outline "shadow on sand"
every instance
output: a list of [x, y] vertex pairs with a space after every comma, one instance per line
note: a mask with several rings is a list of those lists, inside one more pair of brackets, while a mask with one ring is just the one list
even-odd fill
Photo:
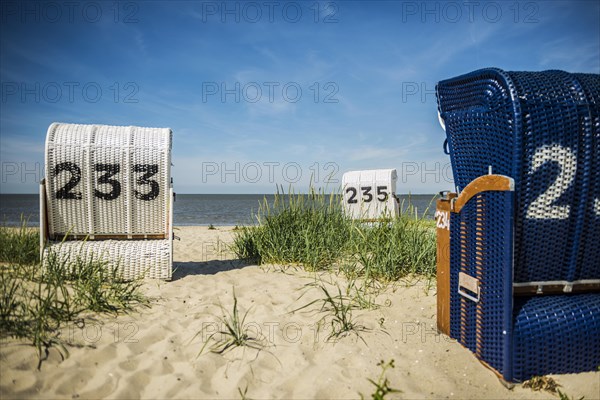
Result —
[[215, 260], [195, 262], [196, 261], [182, 262], [173, 262], [173, 273], [172, 280], [174, 281], [187, 277], [185, 276], [204, 275], [213, 275], [219, 273], [243, 268], [255, 264], [248, 260], [234, 259], [229, 260]]

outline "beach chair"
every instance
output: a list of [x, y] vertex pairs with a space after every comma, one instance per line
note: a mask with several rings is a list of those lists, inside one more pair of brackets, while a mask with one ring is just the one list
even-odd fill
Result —
[[396, 194], [396, 188], [397, 174], [396, 169], [379, 169], [376, 170], [349, 171], [343, 174], [342, 179], [344, 211], [354, 219], [358, 219], [368, 222], [373, 222], [385, 218], [393, 218], [399, 215], [399, 203]]
[[527, 72], [506, 72], [499, 69], [484, 69], [437, 83], [436, 91], [440, 118], [445, 130], [457, 193], [439, 201], [436, 214], [438, 234], [438, 329], [454, 338], [507, 382], [523, 381], [534, 376], [597, 370], [600, 361], [600, 76], [595, 74], [573, 74], [561, 71]]
[[51, 254], [67, 266], [71, 265], [77, 258], [101, 260], [111, 267], [117, 267], [125, 280], [144, 277], [168, 280], [172, 278], [173, 194], [171, 175], [171, 149], [172, 133], [170, 129], [53, 123], [47, 131], [45, 154], [45, 178], [41, 181], [40, 196], [40, 234], [42, 257], [45, 263]]

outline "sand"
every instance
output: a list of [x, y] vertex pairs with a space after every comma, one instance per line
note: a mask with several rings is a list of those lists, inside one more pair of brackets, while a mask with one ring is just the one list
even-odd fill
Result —
[[[237, 260], [226, 248], [232, 237], [232, 228], [183, 227], [175, 231], [181, 240], [175, 242], [175, 274], [172, 282], [146, 281], [143, 289], [152, 299], [152, 306], [128, 315], [101, 318], [82, 329], [75, 327], [61, 332], [82, 347], [69, 347], [70, 356], [63, 361], [54, 349], [38, 371], [36, 350], [13, 340], [3, 340], [0, 352], [0, 398], [241, 398], [240, 391], [250, 398], [304, 399], [309, 398], [370, 398], [375, 387], [366, 379], [377, 380], [381, 372], [380, 360], [395, 360], [395, 368], [386, 371], [389, 386], [401, 392], [389, 394], [388, 398], [430, 399], [435, 398], [464, 399], [557, 399], [547, 392], [534, 392], [519, 385], [509, 390], [465, 348], [435, 331], [435, 287], [429, 289], [426, 282], [399, 283], [388, 287], [375, 298], [381, 308], [353, 311], [354, 320], [365, 330], [333, 341], [328, 340], [328, 326], [318, 327], [317, 323], [322, 316], [317, 305], [293, 312], [313, 300], [321, 298], [319, 290], [307, 285], [318, 280], [348, 286], [344, 277], [328, 274], [315, 275], [294, 267], [247, 265]], [[235, 348], [222, 354], [211, 353], [208, 348], [213, 341], [198, 355], [210, 335], [220, 328], [221, 307], [232, 310], [234, 287], [241, 315], [247, 311], [246, 325], [250, 336], [259, 337], [264, 349]], [[576, 398], [600, 399], [600, 371], [580, 374], [551, 376], [562, 386], [561, 390]]]

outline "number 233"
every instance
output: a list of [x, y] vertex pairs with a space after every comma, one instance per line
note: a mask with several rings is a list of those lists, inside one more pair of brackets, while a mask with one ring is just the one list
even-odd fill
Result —
[[[107, 193], [94, 188], [94, 196], [104, 200], [113, 200], [118, 198], [122, 191], [121, 181], [111, 178], [120, 172], [121, 168], [120, 164], [100, 163], [94, 164], [94, 171], [101, 173], [97, 180], [98, 184], [110, 185], [110, 191]], [[67, 171], [70, 175], [70, 179], [59, 189], [55, 193], [57, 199], [73, 199], [78, 200], [82, 199], [82, 192], [74, 190], [82, 179], [82, 173], [81, 169], [77, 164], [70, 162], [63, 162], [56, 165], [53, 171], [53, 176], [57, 177], [62, 173]], [[153, 200], [158, 197], [160, 190], [158, 182], [150, 178], [158, 173], [158, 164], [136, 164], [132, 167], [134, 172], [143, 174], [137, 178], [136, 183], [139, 186], [148, 186], [149, 190], [145, 192], [134, 189], [134, 196], [138, 199], [146, 201]]]

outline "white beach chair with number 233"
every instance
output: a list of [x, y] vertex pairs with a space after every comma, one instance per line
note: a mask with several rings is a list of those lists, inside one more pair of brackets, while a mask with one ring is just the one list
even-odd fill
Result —
[[51, 253], [67, 266], [78, 259], [97, 259], [111, 267], [117, 267], [124, 280], [144, 277], [170, 280], [172, 276], [173, 192], [171, 177], [171, 153], [172, 131], [167, 128], [153, 128], [53, 123], [47, 131], [45, 155], [45, 179], [41, 181], [40, 200], [40, 209], [42, 256], [45, 261]]

